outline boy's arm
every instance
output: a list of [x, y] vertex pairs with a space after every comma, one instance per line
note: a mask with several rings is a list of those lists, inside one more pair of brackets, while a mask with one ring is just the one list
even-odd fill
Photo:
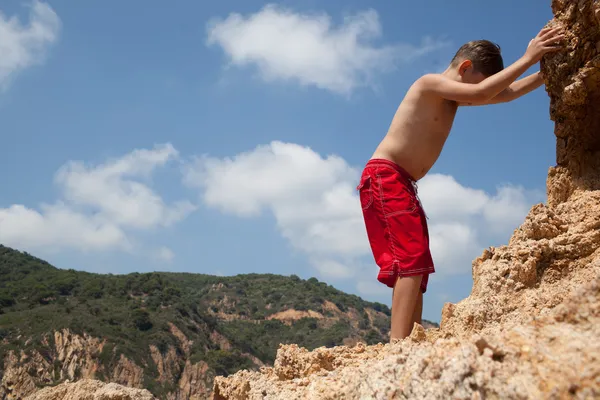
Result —
[[487, 101], [479, 102], [459, 102], [458, 106], [474, 106], [494, 104], [509, 102], [527, 94], [541, 86], [544, 82], [541, 73], [539, 71], [524, 78], [514, 82], [507, 88], [491, 99]]
[[476, 84], [465, 83], [456, 81], [439, 74], [429, 74], [422, 77], [419, 81], [419, 85], [421, 90], [426, 93], [430, 93], [458, 103], [481, 103], [489, 101], [503, 91], [530, 67], [534, 64], [534, 59], [526, 54], [518, 60], [508, 67]]
[[562, 40], [561, 28], [552, 28], [548, 27], [541, 30], [535, 38], [531, 40], [524, 55], [508, 67], [476, 84], [472, 84], [456, 81], [440, 74], [427, 74], [417, 81], [422, 92], [436, 95], [446, 99], [460, 103], [480, 103], [489, 101], [503, 91], [530, 67], [539, 61], [544, 54], [553, 51], [557, 51], [562, 47], [556, 43]]

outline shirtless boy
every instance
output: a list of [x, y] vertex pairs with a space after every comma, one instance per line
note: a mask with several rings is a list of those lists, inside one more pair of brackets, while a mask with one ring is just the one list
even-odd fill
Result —
[[544, 54], [560, 49], [563, 36], [560, 28], [544, 28], [530, 42], [523, 56], [505, 69], [499, 46], [484, 40], [469, 42], [459, 49], [447, 69], [442, 74], [427, 74], [413, 84], [398, 108], [387, 133], [366, 165], [357, 188], [359, 194], [367, 233], [375, 261], [379, 268], [378, 281], [393, 288], [392, 301], [391, 340], [405, 338], [410, 334], [415, 322], [421, 323], [423, 294], [427, 290], [428, 275], [435, 272], [430, 250], [426, 217], [417, 195], [416, 182], [428, 172], [437, 160], [450, 132], [458, 106], [483, 105], [507, 102], [517, 99], [542, 85], [543, 80], [539, 72], [516, 81], [526, 70], [538, 62]]

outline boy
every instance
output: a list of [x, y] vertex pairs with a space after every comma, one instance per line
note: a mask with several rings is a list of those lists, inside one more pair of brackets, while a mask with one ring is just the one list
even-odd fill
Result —
[[426, 217], [417, 194], [416, 182], [426, 174], [437, 160], [451, 129], [458, 106], [491, 104], [511, 101], [526, 94], [540, 86], [544, 82], [539, 72], [515, 82], [518, 77], [541, 59], [544, 54], [560, 49], [559, 41], [563, 38], [560, 28], [544, 28], [530, 42], [524, 55], [509, 67], [504, 68], [499, 46], [485, 40], [469, 42], [458, 50], [449, 67], [442, 74], [427, 74], [413, 84], [398, 108], [387, 133], [366, 165], [357, 188], [362, 208], [367, 233], [375, 261], [380, 269], [377, 280], [393, 289], [390, 340], [403, 339], [410, 334], [415, 322], [421, 324], [422, 297], [427, 288], [428, 275], [435, 272], [429, 246], [429, 238]]

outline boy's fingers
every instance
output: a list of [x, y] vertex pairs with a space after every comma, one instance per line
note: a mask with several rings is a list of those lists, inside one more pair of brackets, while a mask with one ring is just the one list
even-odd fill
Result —
[[551, 28], [544, 32], [540, 34], [540, 38], [548, 37], [549, 36], [558, 32], [562, 31], [562, 27], [558, 26]]
[[559, 36], [549, 38], [541, 42], [544, 45], [551, 43], [554, 43], [562, 41], [564, 39], [564, 35], [557, 35]]
[[564, 37], [564, 32], [559, 30], [559, 31], [550, 32], [539, 39], [543, 42], [548, 40], [552, 40], [557, 38]]
[[564, 49], [564, 47], [559, 45], [555, 45], [557, 46], [550, 46], [544, 47], [544, 53], [554, 52], [559, 51], [563, 49]]
[[555, 37], [558, 35], [562, 35], [562, 33], [563, 33], [561, 29], [557, 29], [550, 31], [540, 37], [540, 40], [544, 41], [550, 38]]
[[555, 28], [552, 27], [550, 26], [548, 27], [544, 27], [546, 28], [541, 29], [537, 36], [538, 37], [540, 37], [549, 31]]

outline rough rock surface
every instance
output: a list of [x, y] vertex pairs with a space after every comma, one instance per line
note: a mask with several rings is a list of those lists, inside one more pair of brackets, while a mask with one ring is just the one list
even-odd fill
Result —
[[574, 190], [600, 190], [600, 114], [598, 110], [600, 98], [600, 6], [597, 0], [552, 0], [552, 10], [555, 16], [549, 25], [560, 25], [564, 27], [568, 45], [565, 51], [544, 58], [541, 63], [551, 101], [550, 106], [550, 117], [555, 123], [555, 134], [557, 138], [557, 166], [551, 169], [548, 178], [548, 202], [550, 206], [566, 201]]
[[506, 246], [486, 249], [473, 263], [473, 287], [470, 296], [458, 304], [445, 304], [440, 328], [425, 330], [417, 324], [410, 338], [395, 343], [366, 346], [323, 348], [310, 352], [294, 345], [280, 346], [274, 366], [257, 372], [242, 371], [227, 378], [217, 377], [214, 384], [214, 399], [380, 399], [400, 398], [423, 399], [583, 399], [600, 398], [600, 239], [600, 0], [552, 0], [552, 7], [555, 17], [550, 23], [566, 27], [568, 44], [566, 51], [546, 56], [541, 64], [551, 102], [550, 117], [554, 121], [557, 140], [557, 166], [550, 169], [547, 181], [548, 203], [534, 206], [524, 222], [515, 232]]
[[[81, 336], [65, 329], [61, 331], [54, 332], [54, 343], [53, 348], [57, 361], [63, 366], [59, 369], [55, 369], [51, 362], [37, 351], [28, 356], [23, 350], [18, 353], [11, 351], [4, 360], [4, 373], [0, 382], [0, 397], [19, 399], [31, 393], [40, 385], [50, 385], [56, 378], [74, 380], [77, 376], [84, 379], [93, 378], [100, 368], [98, 356], [102, 351], [104, 344], [102, 340], [85, 335]], [[113, 379], [117, 382], [131, 386], [141, 383], [139, 369], [136, 365], [123, 356], [119, 363], [119, 367], [115, 369]]]
[[575, 291], [570, 299], [546, 315], [493, 335], [473, 335], [468, 339], [426, 337], [425, 331], [414, 330], [411, 338], [398, 343], [372, 346], [340, 347], [309, 352], [294, 345], [282, 346], [279, 351], [276, 365], [259, 372], [242, 371], [228, 378], [216, 378], [214, 390], [214, 399], [386, 399], [396, 398], [427, 399], [473, 399], [496, 398], [507, 399], [598, 398], [600, 394], [600, 309], [600, 275], [594, 280]]
[[[133, 361], [121, 354], [118, 363], [110, 371], [105, 371], [99, 357], [105, 345], [105, 341], [85, 334], [81, 335], [76, 334], [67, 329], [54, 332], [54, 339], [52, 344], [46, 342], [48, 353], [46, 358], [36, 350], [29, 356], [23, 351], [18, 352], [10, 351], [4, 360], [4, 372], [0, 381], [0, 399], [22, 399], [34, 392], [41, 386], [52, 385], [57, 381], [87, 379], [91, 380], [99, 379], [101, 371], [113, 383], [139, 389], [143, 388], [143, 369]], [[173, 391], [168, 394], [166, 400], [176, 400], [201, 399], [210, 397], [211, 387], [209, 383], [208, 366], [204, 361], [193, 363], [177, 355], [172, 345], [163, 355], [156, 347], [151, 346], [149, 350], [159, 373], [158, 381], [173, 383]], [[183, 344], [184, 351], [190, 352], [187, 338], [173, 325], [169, 328]]]
[[119, 385], [115, 383], [104, 383], [96, 380], [84, 379], [74, 383], [67, 382], [54, 387], [49, 387], [41, 390], [25, 398], [25, 400], [158, 400], [147, 390], [130, 388]]

